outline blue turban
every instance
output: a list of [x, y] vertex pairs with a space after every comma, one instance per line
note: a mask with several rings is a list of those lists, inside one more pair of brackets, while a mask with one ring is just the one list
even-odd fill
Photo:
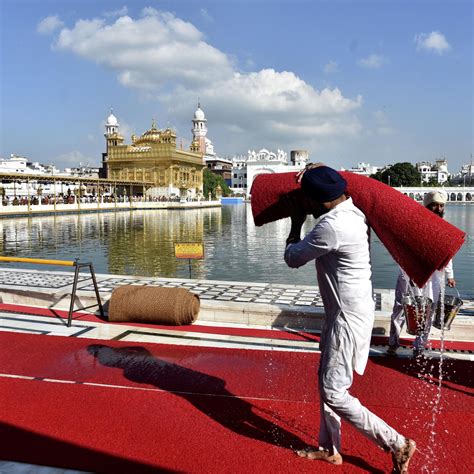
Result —
[[345, 192], [347, 184], [345, 179], [335, 170], [326, 166], [319, 166], [305, 171], [302, 178], [301, 185], [303, 192], [312, 199], [318, 202], [327, 202], [332, 201], [340, 197]]

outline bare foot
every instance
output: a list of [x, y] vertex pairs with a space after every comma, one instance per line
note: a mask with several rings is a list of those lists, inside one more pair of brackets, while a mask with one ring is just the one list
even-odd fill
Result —
[[415, 441], [407, 438], [403, 447], [396, 451], [392, 453], [393, 467], [392, 474], [408, 474], [408, 469], [409, 463], [414, 454], [416, 450], [416, 445]]
[[330, 454], [328, 450], [321, 449], [309, 447], [305, 448], [305, 449], [297, 451], [296, 452], [297, 455], [311, 460], [320, 460], [325, 461], [331, 464], [337, 465], [341, 465], [343, 462], [342, 456], [338, 453]]

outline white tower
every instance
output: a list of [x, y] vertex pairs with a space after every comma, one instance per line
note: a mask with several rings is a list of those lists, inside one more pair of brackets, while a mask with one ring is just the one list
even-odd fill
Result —
[[113, 113], [112, 108], [110, 114], [108, 117], [106, 121], [106, 126], [105, 124], [106, 131], [104, 135], [105, 137], [109, 137], [114, 134], [117, 133], [118, 135], [119, 125], [118, 121], [116, 117]]
[[123, 143], [123, 138], [119, 132], [119, 124], [117, 118], [113, 115], [112, 108], [110, 114], [106, 120], [104, 137], [106, 138], [106, 152], [102, 154], [104, 174], [105, 178], [109, 176], [108, 159], [111, 147], [114, 147]]
[[207, 128], [206, 124], [207, 120], [204, 113], [200, 107], [200, 103], [198, 103], [198, 107], [194, 114], [192, 133], [193, 133], [193, 141], [198, 142], [199, 144], [199, 152], [206, 154], [206, 142]]

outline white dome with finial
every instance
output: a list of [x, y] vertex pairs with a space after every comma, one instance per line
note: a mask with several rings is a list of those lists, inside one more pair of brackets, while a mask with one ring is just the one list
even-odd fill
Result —
[[201, 108], [200, 109], [200, 105], [198, 102], [198, 107], [194, 114], [194, 120], [198, 120], [205, 121], [205, 115]]
[[116, 126], [118, 125], [118, 121], [116, 117], [112, 112], [112, 109], [111, 112], [107, 119], [106, 124], [106, 125], [111, 126]]

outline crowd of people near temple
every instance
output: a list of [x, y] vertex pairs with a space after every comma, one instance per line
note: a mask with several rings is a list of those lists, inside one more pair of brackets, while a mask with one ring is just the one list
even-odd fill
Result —
[[[25, 196], [14, 197], [4, 196], [2, 199], [2, 205], [7, 206], [11, 205], [15, 206], [32, 205], [70, 204], [75, 204], [79, 200], [80, 203], [92, 203], [135, 202], [180, 202], [184, 199], [175, 195], [167, 196], [163, 195], [157, 196], [151, 196], [135, 195], [131, 196], [125, 195], [103, 195], [99, 197], [98, 195], [87, 195], [79, 197], [75, 195], [59, 194], [56, 197], [52, 195], [38, 196], [33, 196], [29, 197]], [[194, 198], [186, 198], [185, 201], [190, 202], [200, 201], [204, 199], [196, 197]]]

